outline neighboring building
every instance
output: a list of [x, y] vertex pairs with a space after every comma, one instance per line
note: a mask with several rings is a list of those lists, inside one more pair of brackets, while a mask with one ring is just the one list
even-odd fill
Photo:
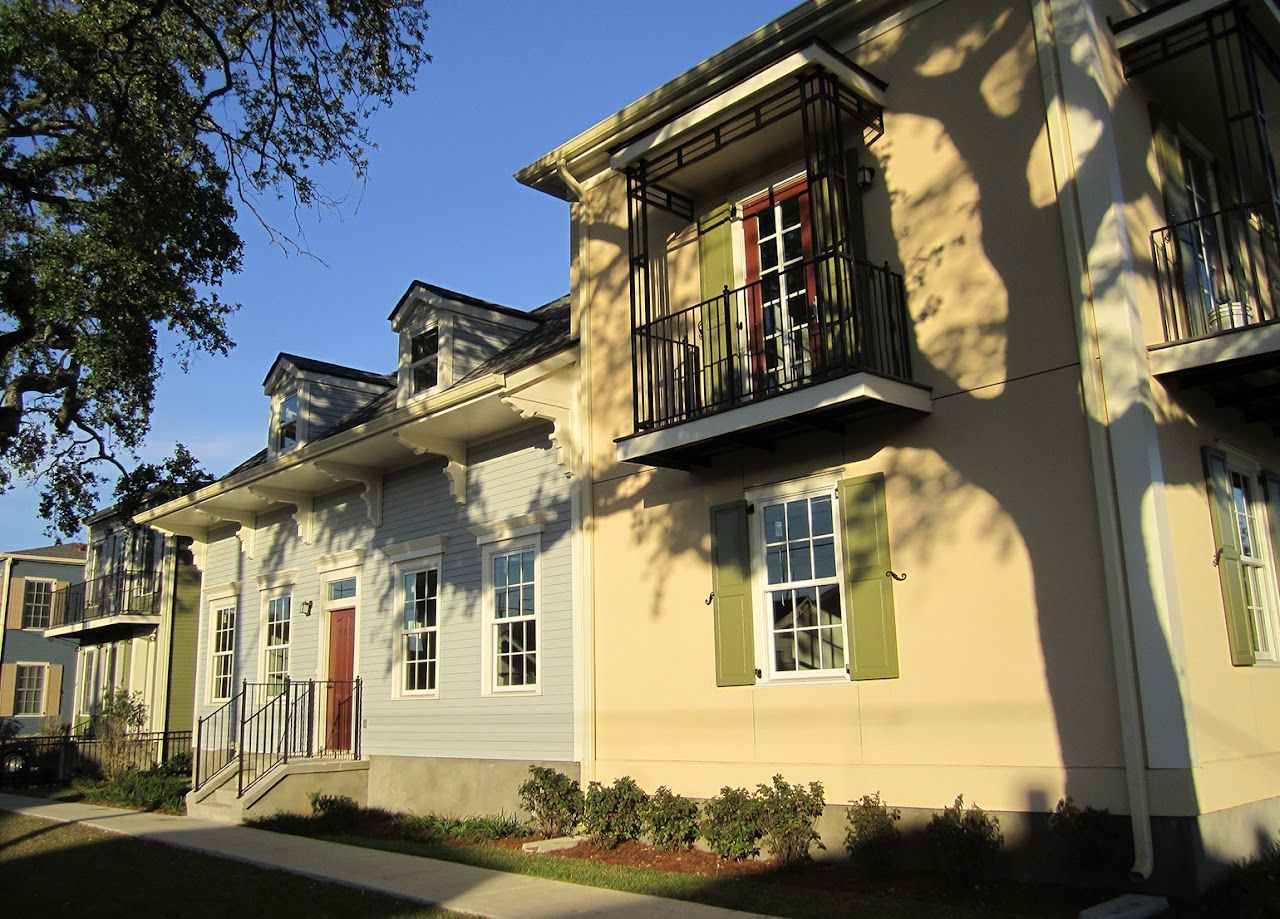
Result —
[[193, 717], [196, 621], [201, 576], [192, 563], [189, 541], [129, 523], [117, 511], [107, 510], [87, 519], [89, 553], [83, 581], [57, 590], [45, 636], [79, 644], [73, 700], [74, 723], [78, 731], [88, 726], [105, 696], [117, 689], [138, 694], [148, 710], [144, 732], [191, 731]]
[[1273, 5], [1192, 0], [1154, 4], [1076, 0], [857, 2], [808, 2], [594, 126], [518, 173], [521, 182], [572, 202], [572, 327], [581, 347], [579, 398], [586, 487], [591, 726], [584, 750], [584, 777], [606, 781], [624, 775], [700, 798], [771, 777], [822, 781], [833, 804], [878, 791], [916, 823], [961, 795], [1001, 814], [1010, 848], [1020, 849], [1061, 796], [1132, 816], [1136, 872], [1161, 887], [1202, 886], [1235, 858], [1255, 853], [1280, 824], [1280, 617], [1276, 578], [1280, 552], [1280, 403], [1276, 165], [1265, 105], [1275, 101], [1280, 26]]
[[57, 722], [65, 726], [71, 720], [76, 658], [75, 644], [46, 638], [44, 631], [50, 624], [55, 610], [55, 596], [69, 585], [78, 584], [84, 577], [85, 544], [71, 543], [0, 553], [0, 610], [4, 610], [4, 622], [0, 634], [0, 717], [16, 719], [24, 735], [39, 732]]
[[307, 808], [307, 791], [345, 792], [373, 806], [420, 811], [493, 812], [517, 808], [516, 790], [531, 763], [550, 763], [577, 776], [582, 728], [581, 641], [573, 590], [576, 503], [572, 498], [570, 417], [577, 348], [569, 335], [567, 298], [525, 313], [414, 281], [389, 318], [399, 340], [398, 370], [388, 376], [281, 353], [263, 383], [271, 404], [267, 448], [212, 485], [139, 515], [138, 521], [191, 539], [203, 577], [196, 682], [199, 747], [193, 812], [228, 818], [283, 808]]

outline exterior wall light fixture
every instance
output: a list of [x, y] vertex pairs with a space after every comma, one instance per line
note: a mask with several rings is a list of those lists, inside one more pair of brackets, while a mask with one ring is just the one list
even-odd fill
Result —
[[875, 177], [876, 171], [874, 167], [868, 166], [859, 166], [856, 171], [855, 175], [856, 183], [861, 190], [866, 191], [870, 188]]

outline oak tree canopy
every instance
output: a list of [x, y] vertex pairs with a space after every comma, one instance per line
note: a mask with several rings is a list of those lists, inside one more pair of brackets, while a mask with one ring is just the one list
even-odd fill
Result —
[[419, 0], [0, 0], [0, 491], [22, 478], [42, 483], [41, 511], [54, 529], [70, 535], [96, 504], [98, 490], [109, 476], [119, 475], [118, 499], [137, 500], [141, 489], [201, 485], [208, 478], [181, 445], [169, 461], [139, 466], [136, 456], [147, 433], [158, 379], [167, 358], [183, 366], [195, 353], [225, 354], [232, 345], [225, 322], [238, 305], [218, 299], [218, 283], [241, 266], [242, 242], [235, 225], [238, 210], [274, 197], [306, 207], [330, 203], [314, 177], [318, 168], [338, 164], [361, 179], [368, 167], [368, 117], [412, 88], [421, 65], [430, 58], [423, 46], [427, 15]]

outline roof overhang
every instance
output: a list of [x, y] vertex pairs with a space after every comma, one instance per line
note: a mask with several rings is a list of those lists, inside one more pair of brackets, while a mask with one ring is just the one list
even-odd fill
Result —
[[[1223, 28], [1233, 30], [1237, 20], [1228, 12], [1241, 9], [1273, 48], [1280, 44], [1280, 8], [1275, 0], [1169, 0], [1156, 5], [1142, 13], [1111, 23], [1115, 44], [1124, 65], [1126, 76], [1132, 77], [1164, 62], [1204, 47], [1223, 35]], [[1210, 29], [1207, 25], [1212, 18], [1218, 25]]]
[[785, 80], [793, 80], [803, 71], [816, 66], [828, 71], [853, 92], [882, 109], [884, 105], [884, 91], [887, 84], [853, 64], [820, 41], [814, 41], [805, 47], [786, 55], [772, 64], [686, 113], [626, 145], [611, 156], [610, 165], [619, 171], [634, 161], [652, 154], [725, 116], [738, 108], [749, 105], [775, 89]]
[[525, 185], [569, 201], [573, 197], [558, 169], [563, 162], [576, 177], [583, 180], [608, 168], [613, 150], [649, 133], [743, 81], [811, 41], [842, 32], [861, 21], [871, 22], [876, 14], [893, 5], [889, 0], [855, 0], [845, 3], [809, 0], [581, 133], [515, 173], [515, 178]]
[[0, 553], [0, 558], [17, 562], [30, 562], [46, 564], [65, 565], [83, 567], [86, 562], [86, 557], [75, 558], [37, 555], [29, 555], [21, 553]]
[[302, 539], [309, 541], [311, 508], [313, 497], [355, 484], [362, 484], [370, 519], [376, 526], [381, 520], [381, 476], [421, 462], [425, 455], [443, 458], [455, 499], [466, 499], [467, 447], [539, 418], [567, 431], [572, 402], [565, 385], [571, 383], [578, 350], [573, 346], [509, 374], [492, 374], [416, 400], [347, 431], [313, 442], [227, 477], [186, 496], [146, 510], [134, 517], [135, 522], [207, 543], [210, 529], [225, 525], [238, 525], [251, 555], [257, 515], [292, 505]]
[[43, 630], [44, 638], [66, 637], [92, 631], [102, 630], [124, 626], [158, 626], [162, 616], [155, 614], [141, 614], [131, 613], [90, 619]]

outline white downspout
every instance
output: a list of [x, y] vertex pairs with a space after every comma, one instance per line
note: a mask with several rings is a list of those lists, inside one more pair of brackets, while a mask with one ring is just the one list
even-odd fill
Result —
[[595, 778], [595, 738], [596, 734], [594, 696], [595, 674], [594, 629], [593, 504], [592, 469], [590, 455], [591, 365], [590, 334], [583, 332], [588, 326], [591, 299], [590, 244], [590, 212], [586, 192], [561, 158], [556, 164], [557, 172], [580, 209], [581, 228], [578, 235], [578, 315], [574, 318], [571, 294], [571, 324], [575, 318], [579, 346], [579, 365], [572, 425], [574, 443], [573, 472], [577, 479], [573, 493], [578, 528], [575, 551], [577, 595], [575, 604], [580, 612], [576, 626], [579, 632], [583, 659], [575, 662], [582, 687], [577, 717], [581, 726], [580, 766], [582, 784]]
[[8, 609], [11, 602], [9, 594], [11, 586], [11, 580], [13, 560], [7, 556], [0, 559], [4, 563], [3, 584], [0, 594], [0, 598], [3, 602], [3, 606], [0, 606], [0, 660], [3, 660], [3, 651], [7, 626]]
[[1115, 480], [1114, 459], [1109, 440], [1104, 384], [1087, 317], [1092, 317], [1094, 302], [1079, 202], [1074, 194], [1079, 177], [1074, 168], [1051, 18], [1046, 0], [1031, 0], [1046, 108], [1046, 126], [1052, 163], [1059, 192], [1058, 199], [1069, 276], [1080, 282], [1069, 285], [1074, 306], [1083, 397], [1098, 512], [1122, 740], [1122, 748], [1135, 861], [1130, 870], [1133, 880], [1145, 880], [1153, 872], [1154, 862], [1140, 698], [1130, 620], [1131, 614], [1125, 585], [1127, 581], [1119, 524], [1119, 501]]

